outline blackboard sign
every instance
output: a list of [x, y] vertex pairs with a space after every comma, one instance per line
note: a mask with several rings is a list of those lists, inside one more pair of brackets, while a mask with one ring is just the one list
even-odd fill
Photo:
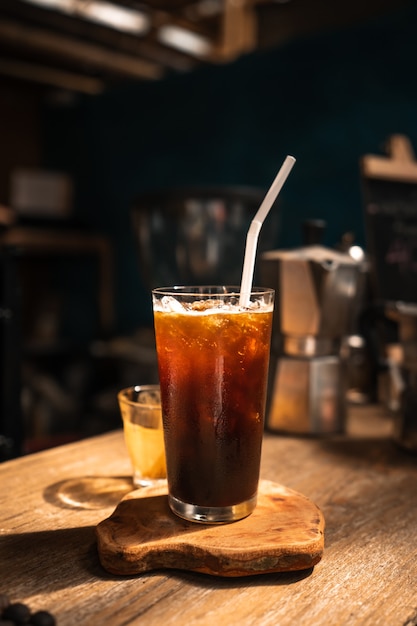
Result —
[[365, 214], [365, 223], [368, 249], [375, 292], [375, 299], [382, 303], [389, 304], [400, 302], [417, 305], [417, 167], [411, 145], [405, 136], [392, 136], [390, 145], [391, 158], [370, 156], [362, 160], [362, 183]]
[[363, 184], [366, 218], [366, 228], [368, 248], [371, 259], [376, 299], [390, 303], [398, 301], [417, 304], [417, 184], [368, 179]]

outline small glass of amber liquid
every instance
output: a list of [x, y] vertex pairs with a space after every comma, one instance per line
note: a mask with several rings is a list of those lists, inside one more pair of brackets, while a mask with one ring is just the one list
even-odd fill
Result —
[[123, 422], [124, 436], [127, 449], [132, 466], [133, 474], [133, 482], [136, 487], [154, 486], [165, 482], [166, 472], [164, 441], [161, 410], [159, 385], [144, 385], [142, 386], [134, 386], [123, 389], [118, 393], [118, 401]]

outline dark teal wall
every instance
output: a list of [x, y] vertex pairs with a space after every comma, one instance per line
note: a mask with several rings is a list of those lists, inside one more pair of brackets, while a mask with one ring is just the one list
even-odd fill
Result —
[[297, 157], [297, 163], [281, 194], [281, 226], [277, 247], [288, 247], [300, 244], [300, 225], [305, 217], [323, 217], [328, 223], [325, 244], [334, 245], [346, 230], [354, 230], [359, 243], [365, 244], [358, 164], [360, 156], [367, 153], [380, 153], [387, 135], [405, 132], [417, 148], [417, 10], [413, 4], [409, 8], [369, 22], [364, 25], [306, 39], [281, 48], [244, 57], [231, 65], [203, 68], [191, 74], [172, 77], [162, 82], [131, 85], [94, 98], [83, 98], [71, 107], [48, 107], [45, 119], [47, 166], [69, 170], [76, 180], [76, 215], [93, 228], [110, 236], [115, 246], [116, 260], [118, 332], [131, 332], [140, 324], [150, 322], [149, 296], [140, 279], [130, 224], [129, 211], [133, 197], [143, 190], [190, 184], [240, 184], [268, 188], [287, 152]]

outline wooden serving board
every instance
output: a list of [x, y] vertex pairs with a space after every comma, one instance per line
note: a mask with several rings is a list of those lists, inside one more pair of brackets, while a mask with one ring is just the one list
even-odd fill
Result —
[[324, 518], [319, 508], [302, 494], [270, 481], [260, 481], [258, 503], [254, 512], [246, 518], [229, 524], [208, 525], [186, 521], [173, 514], [169, 508], [166, 487], [144, 488], [131, 492], [122, 499], [111, 516], [99, 523], [96, 529], [100, 562], [109, 573], [121, 575], [133, 575], [161, 568], [174, 568], [227, 577], [244, 576], [265, 573], [301, 570], [310, 568], [320, 561], [324, 547]]

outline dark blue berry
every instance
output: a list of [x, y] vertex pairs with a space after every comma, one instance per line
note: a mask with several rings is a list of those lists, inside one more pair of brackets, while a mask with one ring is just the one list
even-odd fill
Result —
[[30, 610], [25, 604], [21, 603], [12, 603], [4, 609], [2, 616], [3, 620], [10, 620], [19, 626], [28, 623], [31, 615]]
[[56, 626], [56, 621], [53, 615], [47, 611], [40, 610], [33, 614], [30, 619], [30, 625], [35, 626]]

